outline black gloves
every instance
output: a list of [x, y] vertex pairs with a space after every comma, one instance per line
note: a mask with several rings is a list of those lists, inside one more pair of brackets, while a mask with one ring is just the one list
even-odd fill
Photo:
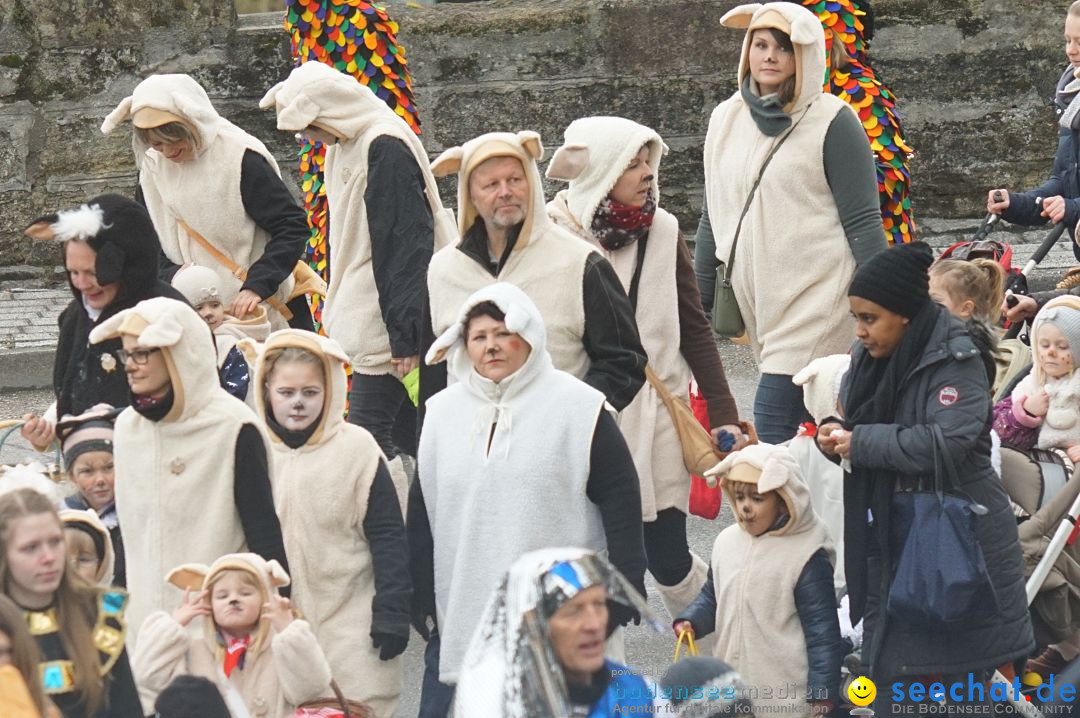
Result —
[[408, 636], [401, 636], [394, 634], [377, 632], [373, 632], [371, 635], [373, 646], [379, 649], [379, 654], [380, 660], [386, 661], [394, 658], [403, 653], [406, 648], [408, 640]]

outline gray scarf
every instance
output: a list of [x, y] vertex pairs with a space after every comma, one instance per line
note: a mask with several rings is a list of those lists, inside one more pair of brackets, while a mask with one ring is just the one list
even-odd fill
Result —
[[1057, 86], [1055, 98], [1055, 107], [1060, 116], [1059, 124], [1062, 129], [1074, 131], [1080, 130], [1080, 80], [1076, 76], [1074, 68], [1070, 66], [1063, 74]]
[[751, 78], [748, 72], [741, 84], [741, 96], [748, 106], [755, 122], [761, 132], [770, 137], [777, 137], [792, 124], [791, 116], [784, 112], [778, 95], [774, 93], [761, 97], [757, 95], [751, 85]]

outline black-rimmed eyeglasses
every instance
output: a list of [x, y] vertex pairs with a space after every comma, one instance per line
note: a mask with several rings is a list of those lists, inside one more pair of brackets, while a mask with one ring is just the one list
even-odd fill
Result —
[[121, 364], [126, 364], [129, 358], [135, 365], [141, 366], [146, 365], [151, 354], [160, 351], [160, 348], [152, 348], [150, 349], [138, 349], [129, 351], [122, 349], [116, 350], [115, 355]]

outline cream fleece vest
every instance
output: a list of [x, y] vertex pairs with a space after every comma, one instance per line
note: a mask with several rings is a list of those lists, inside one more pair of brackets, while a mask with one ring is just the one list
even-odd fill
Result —
[[[333, 265], [323, 317], [328, 335], [336, 340], [349, 357], [354, 371], [372, 376], [391, 372], [390, 339], [382, 316], [372, 263], [371, 242], [364, 194], [367, 186], [368, 156], [371, 142], [383, 135], [401, 139], [409, 148], [420, 167], [427, 167], [427, 157], [416, 157], [416, 151], [405, 135], [410, 129], [403, 123], [377, 122], [352, 141], [343, 141], [327, 149], [325, 171], [330, 226], [329, 239]], [[433, 216], [442, 208], [432, 208]]]
[[439, 336], [457, 319], [462, 304], [478, 289], [499, 282], [508, 282], [521, 288], [539, 308], [547, 329], [547, 347], [556, 368], [563, 370], [578, 378], [583, 377], [589, 368], [589, 358], [584, 348], [585, 318], [583, 288], [585, 264], [593, 249], [588, 243], [551, 224], [546, 224], [543, 232], [535, 232], [524, 247], [514, 249], [498, 277], [493, 277], [490, 272], [455, 246], [448, 246], [435, 253], [429, 268], [428, 285], [431, 316], [435, 336]]
[[[657, 208], [647, 242], [638, 289], [636, 321], [651, 366], [672, 394], [687, 399], [691, 372], [680, 352], [680, 330], [675, 269], [680, 238], [677, 219], [665, 210]], [[658, 511], [673, 507], [687, 512], [690, 482], [684, 465], [678, 436], [669, 413], [654, 388], [647, 382], [631, 403], [620, 412], [618, 422], [633, 457], [641, 488], [643, 520], [654, 521]], [[571, 216], [563, 189], [548, 206], [549, 217], [559, 225], [577, 234], [594, 246], [613, 266], [625, 290], [629, 292], [637, 257], [637, 245], [632, 245], [608, 252]]]
[[[761, 372], [793, 375], [817, 357], [848, 351], [854, 332], [845, 294], [856, 267], [824, 172], [823, 151], [825, 134], [838, 112], [853, 112], [845, 102], [829, 94], [820, 94], [807, 108], [792, 115], [798, 126], [772, 159], [743, 222], [734, 260], [733, 287]], [[706, 199], [719, 261], [726, 263], [742, 209], [763, 163], [778, 139], [760, 133], [741, 95], [737, 93], [713, 110], [704, 147]]]
[[808, 665], [805, 640], [794, 598], [794, 589], [805, 565], [816, 551], [828, 545], [828, 535], [822, 523], [811, 515], [809, 525], [796, 533], [755, 537], [736, 525], [724, 529], [715, 541], [711, 561], [716, 599], [715, 656], [738, 668], [746, 684], [758, 688], [755, 706], [767, 706], [764, 711], [794, 715], [808, 715], [806, 700]]
[[132, 655], [132, 669], [145, 705], [152, 706], [159, 693], [178, 675], [197, 675], [212, 681], [226, 698], [232, 690], [254, 718], [278, 718], [292, 715], [300, 703], [332, 697], [329, 681], [331, 676], [321, 649], [308, 623], [303, 620], [295, 620], [282, 631], [272, 633], [268, 646], [259, 652], [246, 654], [243, 668], [235, 669], [227, 679], [214, 646], [208, 645], [202, 623], [209, 618], [196, 618], [185, 630], [168, 613], [158, 612], [147, 618], [143, 642]]
[[280, 519], [293, 582], [292, 600], [310, 622], [330, 664], [334, 676], [347, 698], [368, 704], [379, 718], [393, 717], [401, 689], [401, 657], [382, 662], [371, 643], [372, 603], [375, 593], [371, 550], [363, 530], [372, 483], [382, 455], [371, 434], [357, 426], [341, 423], [329, 438], [314, 446], [306, 445], [294, 450], [279, 441], [272, 441], [271, 449], [274, 465], [274, 499]]
[[[147, 208], [159, 237], [162, 248], [169, 260], [177, 264], [192, 263], [212, 268], [222, 281], [222, 295], [235, 295], [242, 285], [241, 281], [205, 250], [180, 227], [178, 220], [182, 220], [240, 267], [249, 268], [264, 252], [270, 235], [255, 223], [245, 211], [240, 191], [241, 167], [244, 154], [249, 148], [264, 157], [277, 172], [276, 161], [260, 141], [237, 128], [232, 131], [218, 133], [210, 146], [190, 160], [182, 163], [172, 162], [153, 150], [147, 151], [141, 162], [140, 182]], [[273, 296], [285, 302], [294, 283], [290, 275], [282, 283]], [[285, 321], [276, 310], [270, 310], [270, 317], [275, 329], [285, 326]]]
[[[546, 368], [504, 404], [497, 392], [487, 400], [470, 391], [466, 381], [459, 381], [430, 399], [418, 454], [419, 474], [434, 543], [434, 582], [441, 644], [440, 681], [455, 684], [466, 649], [492, 591], [515, 560], [531, 550], [558, 545], [577, 546], [601, 552], [606, 546], [600, 511], [586, 496], [592, 441], [597, 420], [605, 400], [601, 393], [562, 372]], [[492, 434], [492, 404], [498, 421]]]
[[185, 563], [211, 563], [220, 556], [246, 550], [245, 538], [234, 498], [236, 440], [243, 424], [259, 425], [255, 414], [243, 403], [215, 386], [210, 399], [180, 421], [150, 421], [129, 407], [117, 418], [114, 445], [116, 469], [116, 506], [120, 523], [124, 528], [124, 544], [128, 564], [127, 581], [131, 594], [127, 615], [129, 619], [129, 645], [135, 645], [142, 621], [154, 610], [172, 611], [181, 599], [180, 591], [165, 584], [164, 577], [172, 568]]

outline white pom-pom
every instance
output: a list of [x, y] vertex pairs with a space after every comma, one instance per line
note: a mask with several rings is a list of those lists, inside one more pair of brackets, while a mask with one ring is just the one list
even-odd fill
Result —
[[99, 205], [83, 205], [77, 209], [58, 212], [58, 219], [52, 225], [56, 240], [65, 241], [74, 239], [84, 241], [97, 236], [105, 226], [104, 212]]

